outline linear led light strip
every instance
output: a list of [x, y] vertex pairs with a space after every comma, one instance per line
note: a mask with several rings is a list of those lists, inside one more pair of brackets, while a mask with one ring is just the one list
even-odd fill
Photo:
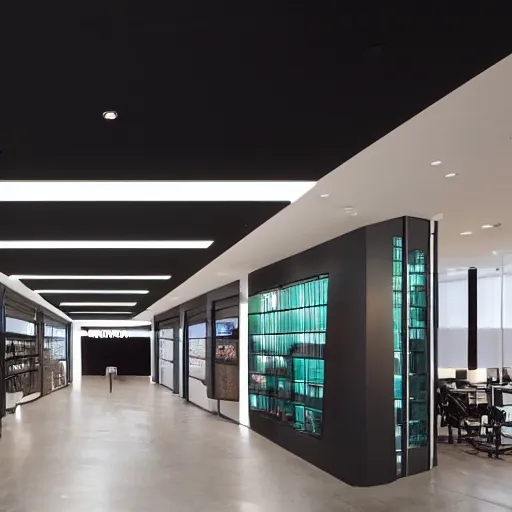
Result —
[[10, 275], [10, 278], [21, 280], [167, 280], [171, 279], [171, 275], [125, 275], [127, 276], [119, 275], [32, 275], [28, 274], [24, 275], [20, 274], [21, 275]]
[[79, 314], [95, 314], [116, 315], [128, 315], [133, 313], [130, 311], [70, 311], [66, 313], [69, 315], [74, 314], [78, 315]]
[[0, 181], [0, 201], [35, 202], [60, 202], [64, 201], [79, 202], [97, 201], [164, 202], [254, 202], [265, 201], [294, 202], [315, 186], [316, 182], [312, 181], [150, 181], [4, 181]]
[[136, 305], [136, 302], [61, 302], [59, 306], [72, 306], [77, 307], [84, 306], [111, 307], [109, 306], [115, 307], [119, 306], [120, 307], [132, 307]]
[[147, 290], [105, 290], [101, 289], [95, 290], [91, 290], [87, 289], [83, 290], [77, 289], [44, 289], [40, 290], [33, 290], [39, 294], [130, 294], [147, 294], [150, 292]]
[[0, 249], [206, 249], [212, 245], [213, 241], [93, 241], [85, 240], [75, 241], [71, 240], [63, 241], [42, 240], [32, 241], [6, 241], [4, 240], [0, 242]]

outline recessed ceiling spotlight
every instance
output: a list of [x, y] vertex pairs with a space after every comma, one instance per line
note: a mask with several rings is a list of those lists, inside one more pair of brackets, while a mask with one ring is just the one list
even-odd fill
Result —
[[438, 166], [442, 164], [442, 161], [438, 160], [434, 161], [432, 161], [430, 165], [433, 166]]
[[470, 231], [465, 231], [460, 233], [461, 236], [465, 236], [472, 235], [472, 232]]
[[346, 207], [344, 208], [345, 212], [349, 213], [355, 210], [354, 209], [353, 207]]
[[491, 229], [495, 226], [494, 225], [488, 224], [484, 224], [483, 226], [482, 224], [482, 229]]
[[456, 173], [449, 173], [445, 175], [445, 178], [452, 178], [458, 176], [458, 174]]
[[327, 193], [323, 194], [321, 194], [320, 197], [323, 198], [328, 198], [329, 196], [329, 194]]
[[118, 116], [117, 112], [115, 111], [106, 111], [102, 113], [104, 119], [109, 120], [115, 120]]
[[351, 216], [357, 216], [358, 214], [358, 212], [354, 211], [353, 211], [348, 214]]

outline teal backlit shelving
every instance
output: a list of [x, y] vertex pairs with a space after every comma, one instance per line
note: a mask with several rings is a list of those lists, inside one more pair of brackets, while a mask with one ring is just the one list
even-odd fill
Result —
[[324, 383], [324, 348], [326, 340], [328, 277], [323, 276], [252, 296], [249, 301], [249, 402], [251, 410], [265, 414], [288, 424], [296, 430], [319, 437], [322, 430]]
[[409, 448], [428, 446], [428, 381], [427, 338], [427, 275], [425, 257], [425, 253], [419, 250], [415, 250], [409, 253], [408, 260], [409, 288], [408, 292], [409, 298], [409, 423]]
[[394, 237], [393, 242], [393, 328], [394, 352], [394, 401], [395, 423], [395, 444], [397, 468], [397, 472], [400, 476], [401, 470], [402, 450], [403, 410], [403, 379], [402, 375], [403, 361], [402, 310], [403, 250], [401, 237]]

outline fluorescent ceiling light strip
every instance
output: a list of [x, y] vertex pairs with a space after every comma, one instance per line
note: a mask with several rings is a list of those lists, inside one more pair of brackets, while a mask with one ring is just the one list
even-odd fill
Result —
[[76, 241], [71, 240], [57, 241], [46, 240], [28, 241], [6, 241], [0, 241], [0, 249], [205, 249], [211, 246], [214, 241], [122, 241]]
[[93, 290], [55, 289], [44, 289], [40, 290], [33, 290], [39, 294], [147, 294], [150, 292], [147, 290]]
[[71, 311], [67, 312], [68, 315], [75, 314], [96, 314], [115, 315], [128, 315], [133, 313], [129, 311]]
[[171, 275], [125, 275], [127, 276], [119, 275], [37, 275], [27, 274], [25, 275], [22, 274], [18, 275], [10, 275], [9, 277], [13, 279], [24, 280], [167, 280], [171, 279]]
[[0, 201], [19, 202], [59, 202], [66, 201], [77, 202], [100, 201], [119, 202], [124, 201], [133, 202], [148, 201], [169, 202], [231, 202], [235, 201], [250, 202], [269, 201], [294, 202], [314, 187], [316, 182], [310, 181], [146, 181], [0, 181]]
[[82, 306], [103, 306], [108, 307], [106, 306], [132, 307], [136, 305], [136, 302], [61, 302], [59, 306], [75, 306], [73, 307]]

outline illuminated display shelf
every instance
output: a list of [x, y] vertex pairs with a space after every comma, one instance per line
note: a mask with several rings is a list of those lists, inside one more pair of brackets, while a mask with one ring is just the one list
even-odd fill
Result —
[[[24, 329], [24, 333], [31, 331], [35, 334], [23, 334], [19, 332], [7, 332], [5, 335], [5, 385], [7, 410], [11, 410], [20, 398], [36, 393], [41, 392], [41, 382], [40, 373], [41, 369], [40, 360], [39, 346], [35, 332], [35, 324], [23, 321], [18, 321], [26, 326], [32, 326], [32, 329]], [[9, 398], [13, 397], [14, 401]]]
[[270, 416], [287, 424], [296, 430], [320, 438], [322, 430], [324, 384], [324, 349], [326, 338], [328, 277], [322, 276], [316, 278], [252, 296], [249, 301], [249, 401], [251, 410]]
[[427, 279], [425, 253], [419, 250], [414, 250], [408, 254], [409, 304], [409, 373], [408, 377], [409, 383], [409, 448], [428, 446], [428, 370], [427, 347]]
[[402, 341], [402, 276], [403, 258], [402, 237], [395, 237], [393, 240], [393, 285], [392, 289], [393, 295], [393, 329], [394, 351], [394, 400], [395, 422], [395, 446], [396, 454], [397, 472], [399, 475], [401, 471], [402, 451], [403, 410], [403, 377], [402, 379], [403, 359], [402, 352], [403, 348]]

